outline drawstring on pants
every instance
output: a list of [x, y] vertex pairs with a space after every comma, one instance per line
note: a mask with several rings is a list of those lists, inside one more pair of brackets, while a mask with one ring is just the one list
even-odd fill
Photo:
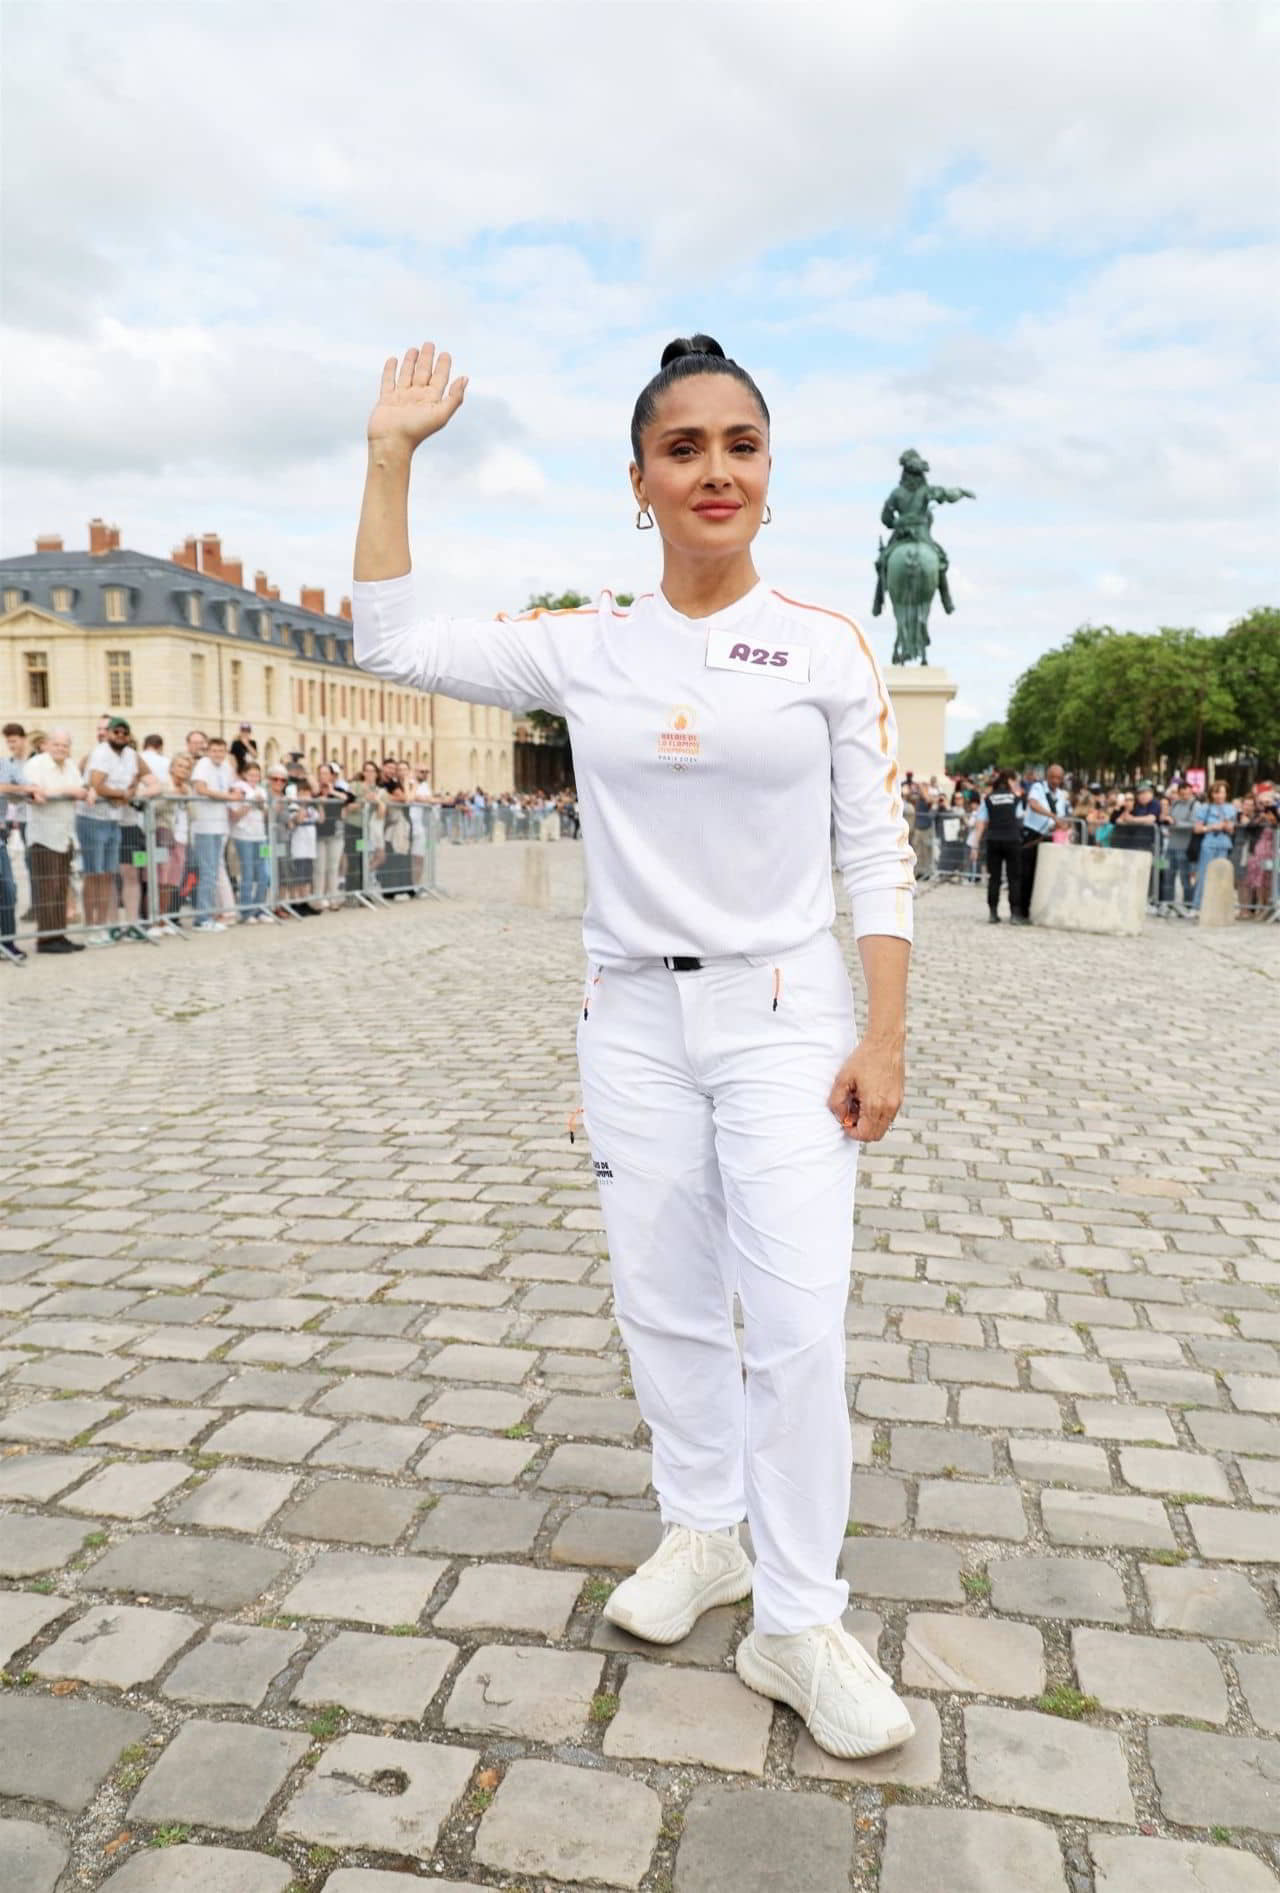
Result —
[[575, 1130], [583, 1125], [584, 1111], [581, 1106], [569, 1113], [567, 1120], [568, 1135], [571, 1146], [575, 1141]]
[[775, 966], [773, 970], [773, 988], [772, 1011], [777, 1012], [782, 989], [782, 973], [780, 968]]

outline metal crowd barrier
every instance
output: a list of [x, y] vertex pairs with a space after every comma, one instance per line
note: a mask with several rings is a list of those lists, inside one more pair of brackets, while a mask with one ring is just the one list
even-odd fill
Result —
[[225, 802], [189, 795], [155, 795], [127, 808], [124, 821], [78, 813], [73, 848], [61, 858], [49, 850], [33, 850], [26, 871], [18, 873], [16, 945], [45, 951], [64, 938], [95, 946], [129, 942], [157, 945], [192, 931], [220, 931], [232, 924], [272, 924], [354, 904], [372, 908], [401, 897], [440, 896], [437, 868], [442, 813], [435, 805], [397, 802], [384, 794], [357, 800], [264, 792]]

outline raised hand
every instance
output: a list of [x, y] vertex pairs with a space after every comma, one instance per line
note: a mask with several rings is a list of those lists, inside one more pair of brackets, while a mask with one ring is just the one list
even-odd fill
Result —
[[447, 352], [436, 353], [433, 343], [427, 342], [420, 349], [408, 348], [397, 371], [396, 357], [389, 357], [384, 366], [378, 400], [370, 416], [367, 431], [369, 441], [401, 445], [411, 452], [425, 439], [445, 426], [462, 403], [467, 384], [466, 376], [450, 381], [451, 357]]

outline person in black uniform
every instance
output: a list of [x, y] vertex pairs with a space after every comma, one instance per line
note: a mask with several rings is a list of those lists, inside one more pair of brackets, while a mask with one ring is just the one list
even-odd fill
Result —
[[1000, 918], [998, 910], [1002, 866], [1006, 879], [1012, 924], [1028, 924], [1020, 910], [1022, 837], [1017, 817], [1019, 798], [1008, 774], [1000, 771], [983, 799], [976, 835], [979, 846], [984, 835], [989, 872], [988, 895], [990, 924], [998, 924]]

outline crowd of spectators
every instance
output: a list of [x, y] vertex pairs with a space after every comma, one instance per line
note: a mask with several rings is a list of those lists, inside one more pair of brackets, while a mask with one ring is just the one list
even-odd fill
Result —
[[1042, 778], [999, 769], [980, 777], [904, 781], [904, 799], [919, 861], [977, 882], [986, 868], [990, 916], [997, 921], [1002, 881], [1014, 924], [1028, 924], [1038, 847], [1054, 843], [1143, 850], [1152, 856], [1151, 906], [1157, 914], [1184, 917], [1198, 913], [1205, 889], [1205, 868], [1216, 858], [1231, 862], [1240, 918], [1261, 920], [1274, 912], [1280, 847], [1280, 788], [1265, 779], [1237, 796], [1223, 778], [1206, 786], [1176, 772], [1161, 786], [1146, 777], [1132, 786], [1105, 786], [1099, 781], [1073, 781], [1059, 765], [1052, 765]]
[[[413, 896], [425, 886], [429, 823], [436, 808], [452, 839], [480, 838], [497, 822], [558, 812], [561, 833], [579, 833], [573, 793], [487, 796], [482, 789], [438, 795], [424, 770], [394, 755], [367, 761], [348, 777], [337, 756], [309, 770], [299, 752], [263, 765], [250, 724], [242, 724], [232, 743], [196, 728], [170, 753], [161, 734], [147, 734], [139, 746], [126, 717], [103, 714], [91, 749], [75, 760], [67, 730], [29, 731], [15, 721], [5, 725], [0, 771], [0, 959], [19, 964], [27, 956], [17, 939], [19, 923], [34, 922], [38, 953], [66, 954], [119, 941], [159, 940], [189, 918], [197, 931], [224, 931], [229, 924], [270, 924], [321, 915], [369, 893], [388, 899]], [[31, 905], [20, 916], [17, 862], [25, 865]]]

